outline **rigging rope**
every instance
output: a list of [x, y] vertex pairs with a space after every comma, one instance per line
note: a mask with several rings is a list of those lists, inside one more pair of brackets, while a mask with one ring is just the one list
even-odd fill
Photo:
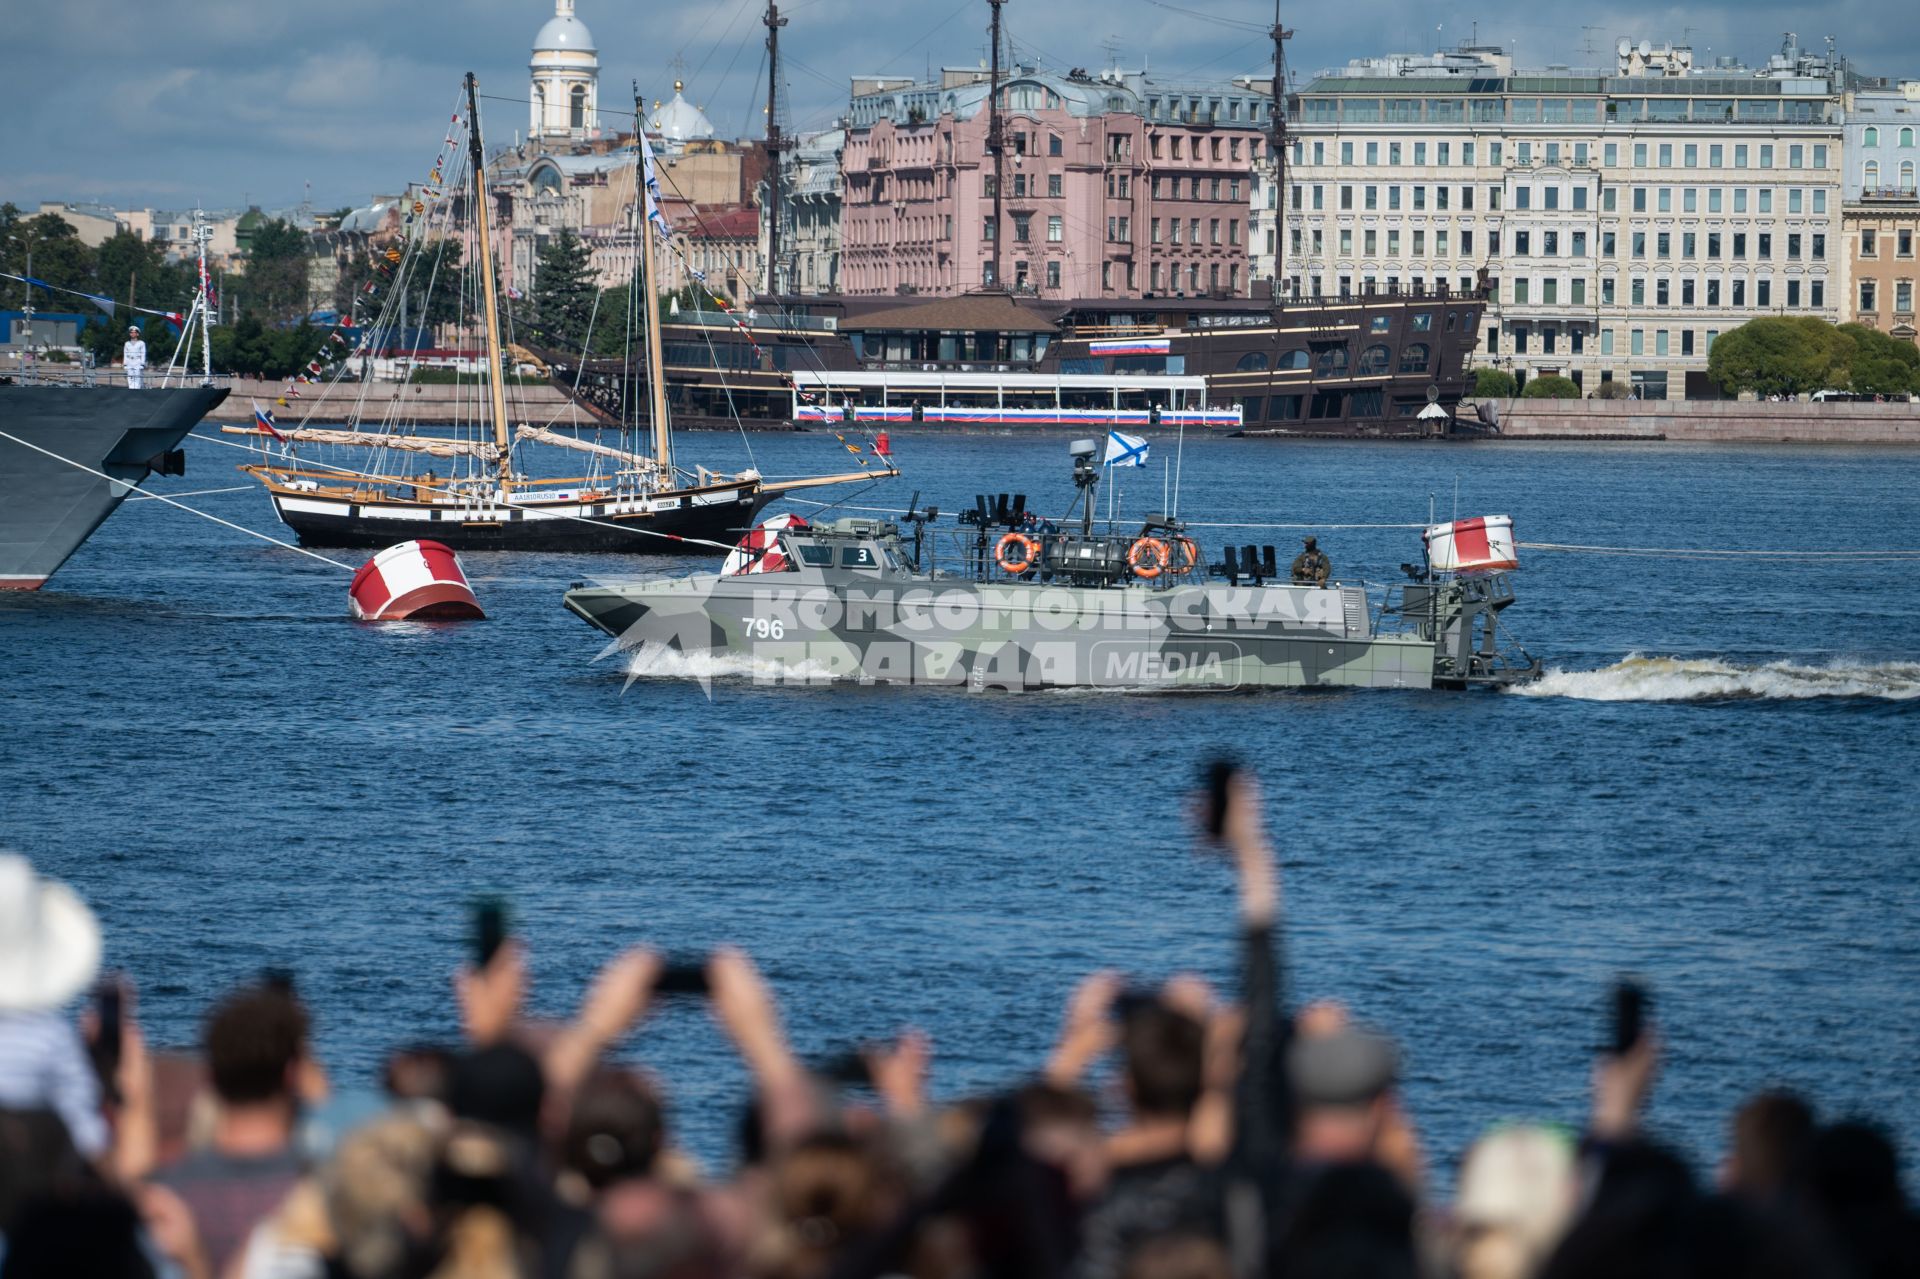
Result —
[[1628, 556], [1706, 559], [1765, 559], [1822, 562], [1920, 561], [1920, 549], [1853, 549], [1833, 550], [1676, 548], [1610, 546], [1537, 542], [1517, 542], [1517, 546], [1523, 549], [1557, 552]]
[[[351, 573], [356, 572], [356, 566], [338, 561], [296, 545], [250, 529], [189, 506], [172, 498], [155, 493], [145, 493], [141, 495], [177, 508], [244, 534]], [[31, 450], [114, 484], [135, 488], [135, 484], [114, 477], [1, 430], [0, 436]]]

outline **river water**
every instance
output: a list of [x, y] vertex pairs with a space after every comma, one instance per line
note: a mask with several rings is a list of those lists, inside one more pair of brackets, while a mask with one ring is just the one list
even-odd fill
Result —
[[[316, 1007], [319, 1048], [343, 1082], [365, 1086], [385, 1048], [456, 1032], [447, 975], [465, 953], [475, 895], [507, 893], [532, 956], [536, 1008], [564, 1012], [603, 957], [636, 938], [688, 955], [728, 939], [750, 948], [771, 975], [800, 1047], [821, 1054], [913, 1024], [932, 1034], [942, 1096], [1003, 1085], [1042, 1061], [1072, 983], [1100, 965], [1151, 978], [1184, 968], [1231, 979], [1231, 892], [1222, 866], [1194, 853], [1184, 820], [1189, 787], [1207, 756], [1229, 750], [1259, 769], [1284, 869], [1288, 962], [1298, 998], [1338, 997], [1407, 1046], [1407, 1096], [1443, 1178], [1475, 1132], [1502, 1117], [1580, 1118], [1609, 980], [1628, 969], [1649, 980], [1668, 1053], [1653, 1123], [1704, 1163], [1719, 1155], [1728, 1107], [1768, 1083], [1805, 1088], [1828, 1114], [1868, 1112], [1892, 1126], [1910, 1155], [1920, 1134], [1920, 900], [1914, 788], [1920, 769], [1920, 598], [1909, 563], [1631, 558], [1529, 550], [1509, 622], [1553, 672], [1530, 693], [1028, 694], [716, 683], [628, 674], [558, 602], [569, 581], [708, 566], [708, 559], [478, 555], [467, 561], [490, 622], [369, 627], [346, 621], [345, 575], [150, 501], [129, 501], [38, 596], [0, 599], [0, 840], [81, 889], [103, 918], [110, 962], [134, 973], [154, 1039], [187, 1045], [210, 998], [265, 966], [290, 968]], [[1527, 541], [1655, 548], [1910, 549], [1920, 545], [1920, 456], [1896, 451], [1672, 446], [1286, 444], [1211, 438], [1186, 445], [1180, 510], [1195, 520], [1357, 525], [1421, 523], [1429, 512], [1510, 513]], [[899, 507], [912, 489], [951, 510], [981, 491], [1019, 488], [1049, 513], [1071, 498], [1065, 436], [902, 434], [894, 442], [911, 477], [847, 500]], [[680, 1132], [709, 1163], [724, 1164], [744, 1080], [702, 1009], [674, 1002], [624, 1048], [665, 1079]], [[784, 474], [837, 468], [847, 460], [828, 436], [683, 438], [686, 459]], [[1322, 538], [1339, 575], [1385, 581], [1419, 551], [1411, 529], [1329, 528]], [[234, 485], [232, 451], [195, 439], [174, 493]], [[1172, 438], [1155, 438], [1153, 466], [1126, 478], [1122, 509], [1159, 507]], [[280, 533], [261, 492], [189, 498], [225, 518]], [[1294, 533], [1232, 531], [1290, 554]]]

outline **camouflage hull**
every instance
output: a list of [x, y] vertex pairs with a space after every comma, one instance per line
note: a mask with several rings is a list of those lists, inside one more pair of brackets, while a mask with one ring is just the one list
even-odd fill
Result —
[[1350, 586], [1183, 584], [1157, 590], [1131, 586], [1090, 587], [883, 574], [858, 582], [805, 581], [798, 573], [709, 576], [574, 588], [564, 597], [567, 608], [613, 638], [616, 647], [643, 662], [650, 654], [732, 658], [732, 664], [703, 663], [698, 670], [745, 675], [767, 682], [838, 681], [952, 686], [976, 689], [1117, 688], [1212, 691], [1259, 687], [1424, 689], [1435, 686], [1435, 644], [1412, 633], [1376, 634], [1362, 587]]

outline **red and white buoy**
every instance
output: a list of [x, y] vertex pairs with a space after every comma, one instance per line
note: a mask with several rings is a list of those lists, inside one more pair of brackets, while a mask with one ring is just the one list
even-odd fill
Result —
[[350, 609], [355, 621], [420, 620], [479, 620], [485, 617], [455, 553], [441, 542], [416, 539], [381, 550], [356, 572], [349, 589]]

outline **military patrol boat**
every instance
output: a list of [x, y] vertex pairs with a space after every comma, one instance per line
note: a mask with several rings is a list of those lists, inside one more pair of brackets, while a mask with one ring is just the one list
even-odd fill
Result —
[[1022, 495], [979, 496], [950, 529], [940, 529], [938, 508], [918, 509], [917, 495], [901, 521], [846, 517], [822, 524], [784, 515], [755, 528], [718, 572], [604, 585], [574, 584], [564, 606], [615, 639], [607, 650], [631, 653], [637, 662], [723, 656], [745, 661], [684, 665], [687, 673], [735, 672], [777, 682], [834, 680], [1012, 689], [1091, 687], [1195, 690], [1252, 687], [1464, 688], [1518, 683], [1538, 677], [1541, 663], [1503, 642], [1500, 616], [1514, 601], [1510, 575], [1517, 565], [1510, 518], [1501, 515], [1432, 526], [1425, 533], [1426, 564], [1401, 566], [1411, 580], [1371, 593], [1363, 582], [1283, 580], [1274, 547], [1227, 547], [1209, 564], [1181, 520], [1155, 513], [1127, 532], [1095, 528], [1093, 492], [1101, 477], [1093, 440], [1072, 444], [1078, 516], [1064, 530], [1031, 514]]

